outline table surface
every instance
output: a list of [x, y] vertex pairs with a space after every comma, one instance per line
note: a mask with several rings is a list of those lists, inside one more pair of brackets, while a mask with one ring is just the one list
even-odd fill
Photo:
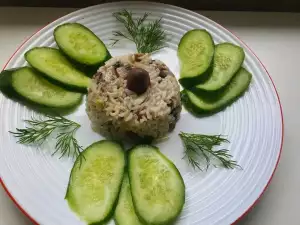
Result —
[[[298, 105], [300, 94], [300, 74], [299, 69], [300, 59], [299, 55], [300, 49], [300, 14], [284, 13], [227, 12], [210, 12], [206, 11], [200, 13], [208, 17], [221, 24], [232, 31], [247, 43], [255, 52], [264, 64], [272, 77], [279, 93], [283, 108], [285, 128], [284, 142], [282, 156], [276, 172], [271, 184], [258, 203], [237, 225], [295, 225], [299, 224], [300, 218], [299, 208], [300, 198], [300, 178], [299, 174], [300, 168], [299, 158], [297, 154], [299, 154], [300, 138], [298, 132], [300, 125], [300, 106]], [[0, 69], [15, 50], [22, 42], [39, 28], [59, 17], [75, 10], [67, 8], [0, 8]], [[16, 207], [6, 194], [2, 187], [0, 187], [0, 225], [30, 225], [32, 224]]]

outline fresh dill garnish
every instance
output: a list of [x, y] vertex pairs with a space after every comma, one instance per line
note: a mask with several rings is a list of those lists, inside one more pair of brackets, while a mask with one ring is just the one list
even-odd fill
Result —
[[17, 128], [15, 133], [10, 131], [13, 135], [19, 139], [17, 143], [26, 144], [43, 144], [44, 142], [53, 132], [55, 130], [59, 131], [56, 137], [56, 141], [55, 150], [52, 155], [60, 153], [60, 158], [64, 156], [71, 156], [75, 158], [80, 157], [81, 162], [84, 157], [80, 152], [84, 149], [78, 143], [74, 135], [80, 126], [81, 125], [73, 121], [67, 119], [59, 115], [53, 116], [47, 114], [46, 118], [36, 118], [32, 117], [31, 120], [24, 120], [29, 126], [22, 128]]
[[[225, 149], [215, 150], [213, 148], [222, 144], [223, 143], [228, 143], [229, 141], [220, 135], [211, 135], [195, 134], [180, 132], [179, 136], [182, 140], [185, 147], [185, 153], [184, 158], [187, 158], [189, 163], [194, 169], [198, 169], [202, 171], [204, 169], [208, 169], [212, 164], [215, 168], [219, 165], [212, 161], [216, 160], [220, 162], [223, 167], [227, 169], [241, 168], [236, 161], [232, 160], [232, 155], [229, 154], [229, 150]], [[204, 158], [205, 166], [202, 166], [201, 163]]]
[[110, 40], [113, 41], [112, 45], [114, 45], [122, 39], [124, 38], [129, 40], [135, 43], [138, 53], [151, 53], [165, 47], [166, 37], [165, 31], [162, 29], [161, 22], [161, 18], [157, 20], [150, 22], [145, 22], [149, 15], [150, 14], [146, 13], [141, 17], [134, 20], [133, 15], [131, 12], [124, 9], [124, 10], [117, 12], [113, 13], [113, 15], [118, 21], [124, 25], [126, 31], [113, 31], [114, 38]]

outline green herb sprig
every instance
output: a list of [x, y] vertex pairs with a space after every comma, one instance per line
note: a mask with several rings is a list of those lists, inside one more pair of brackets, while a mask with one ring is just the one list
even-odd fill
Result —
[[52, 155], [60, 153], [60, 159], [64, 156], [73, 157], [80, 157], [80, 161], [85, 157], [81, 154], [80, 154], [83, 149], [78, 143], [75, 137], [74, 138], [75, 132], [80, 128], [80, 124], [70, 120], [58, 115], [54, 116], [49, 115], [44, 118], [36, 118], [32, 117], [31, 120], [24, 120], [29, 126], [22, 128], [17, 128], [15, 133], [10, 131], [13, 135], [19, 139], [17, 143], [26, 144], [36, 144], [41, 145], [55, 130], [59, 131], [56, 137], [56, 141], [55, 150]]
[[149, 15], [150, 14], [146, 13], [141, 17], [137, 19], [133, 19], [133, 15], [130, 11], [124, 10], [112, 14], [118, 21], [124, 25], [126, 31], [113, 31], [114, 38], [110, 40], [113, 41], [112, 45], [114, 45], [124, 38], [129, 40], [135, 43], [138, 53], [151, 53], [165, 47], [166, 37], [165, 31], [161, 28], [161, 19], [156, 20], [151, 22], [145, 22]]
[[[202, 171], [204, 169], [208, 169], [212, 164], [215, 168], [219, 166], [212, 160], [215, 159], [220, 162], [223, 167], [227, 169], [241, 168], [236, 161], [232, 160], [232, 155], [229, 154], [229, 150], [226, 149], [214, 150], [214, 147], [219, 146], [223, 143], [228, 143], [228, 140], [219, 135], [213, 135], [193, 134], [181, 132], [179, 135], [182, 140], [185, 147], [185, 151], [184, 158], [187, 158], [189, 163], [194, 169], [198, 169]], [[204, 158], [206, 166], [201, 166], [201, 162]]]

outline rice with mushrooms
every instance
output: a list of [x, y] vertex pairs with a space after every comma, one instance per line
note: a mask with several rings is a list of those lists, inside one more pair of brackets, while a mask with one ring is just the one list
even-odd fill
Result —
[[[158, 60], [152, 60], [148, 54], [131, 54], [129, 55], [115, 57], [107, 61], [104, 66], [100, 67], [98, 71], [93, 77], [92, 82], [88, 90], [87, 105], [87, 113], [92, 123], [93, 129], [105, 135], [113, 136], [115, 138], [127, 138], [132, 136], [159, 138], [166, 136], [168, 132], [174, 128], [181, 111], [180, 88], [176, 78], [164, 63]], [[150, 82], [149, 86], [145, 88], [145, 92], [137, 94], [133, 91], [128, 89], [129, 73], [135, 68], [139, 68], [144, 70], [149, 73]], [[139, 88], [141, 83], [133, 84]]]

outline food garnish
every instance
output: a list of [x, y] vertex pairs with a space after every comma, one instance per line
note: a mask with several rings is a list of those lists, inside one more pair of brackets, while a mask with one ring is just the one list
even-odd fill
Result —
[[54, 80], [62, 86], [64, 87], [80, 89], [86, 91], [86, 89], [89, 85], [90, 81], [90, 78], [86, 76], [86, 74], [76, 68], [58, 49], [47, 47], [36, 47], [31, 49], [25, 53], [25, 58], [28, 63], [35, 69], [42, 73], [51, 80]]
[[123, 180], [118, 200], [118, 202], [115, 209], [114, 215], [114, 219], [117, 225], [143, 225], [143, 223], [141, 222], [136, 214], [132, 199], [131, 188], [129, 179], [127, 171], [123, 176]]
[[194, 91], [187, 90], [183, 90], [181, 94], [181, 99], [183, 103], [187, 110], [197, 115], [207, 114], [214, 113], [218, 111], [222, 110], [228, 106], [242, 95], [248, 88], [251, 82], [252, 76], [247, 70], [242, 67], [239, 70], [227, 85], [223, 89], [213, 93], [201, 91], [194, 90]]
[[142, 17], [135, 19], [130, 11], [124, 10], [117, 12], [113, 13], [113, 15], [118, 21], [124, 25], [126, 31], [114, 31], [113, 34], [114, 38], [110, 40], [113, 41], [112, 45], [114, 45], [122, 39], [127, 39], [135, 43], [138, 53], [151, 53], [155, 51], [159, 50], [165, 47], [166, 43], [166, 34], [161, 25], [161, 19], [158, 19], [151, 22], [146, 22], [147, 17], [148, 19], [149, 14], [145, 13]]
[[112, 141], [103, 140], [92, 144], [81, 153], [85, 158], [84, 162], [81, 162], [79, 158], [75, 162], [71, 172], [67, 192], [65, 198], [67, 200], [70, 207], [79, 217], [90, 225], [103, 224], [112, 216], [122, 183], [126, 161], [125, 152], [121, 145]]
[[206, 79], [210, 72], [210, 67], [211, 69], [215, 49], [214, 42], [211, 35], [206, 30], [202, 29], [196, 29], [188, 31], [184, 34], [179, 43], [177, 52], [180, 63], [180, 77], [179, 81], [183, 87], [188, 88], [194, 86], [202, 81]]
[[50, 82], [44, 78], [42, 74], [30, 67], [25, 66], [14, 70], [6, 70], [0, 73], [0, 90], [4, 93], [9, 97], [13, 99], [17, 99], [21, 102], [25, 102], [27, 100], [33, 103], [53, 108], [68, 108], [73, 107], [77, 105], [81, 102], [82, 98], [82, 94], [67, 90]]
[[229, 43], [222, 43], [215, 46], [215, 52], [213, 62], [212, 71], [209, 78], [205, 82], [195, 86], [196, 89], [210, 91], [214, 91], [218, 90], [222, 88], [227, 84], [228, 84], [233, 77], [241, 67], [243, 63], [245, 55], [243, 48], [239, 46]]
[[81, 125], [75, 122], [65, 118], [59, 115], [54, 116], [50, 115], [47, 115], [46, 118], [36, 118], [34, 117], [30, 120], [24, 120], [29, 125], [25, 128], [17, 128], [15, 132], [10, 131], [13, 135], [19, 139], [17, 143], [26, 144], [42, 144], [54, 131], [58, 131], [56, 138], [55, 150], [52, 155], [59, 153], [61, 154], [60, 157], [66, 156], [80, 159], [81, 162], [84, 158], [81, 154], [82, 146], [79, 145], [75, 137], [75, 133]]
[[146, 70], [139, 68], [133, 68], [128, 72], [127, 79], [127, 88], [137, 94], [141, 94], [145, 92], [150, 84], [150, 78], [149, 74]]
[[104, 44], [97, 35], [92, 32], [89, 28], [81, 24], [77, 23], [65, 23], [56, 27], [53, 34], [56, 42], [60, 49], [71, 59], [78, 63], [89, 66], [98, 66], [102, 64], [107, 60], [111, 58], [111, 56], [109, 52]]
[[[198, 169], [202, 171], [208, 169], [211, 165], [215, 167], [219, 167], [219, 165], [213, 160], [217, 160], [221, 165], [223, 167], [227, 169], [241, 168], [236, 161], [232, 159], [232, 155], [229, 154], [229, 150], [225, 149], [215, 150], [214, 147], [219, 146], [223, 143], [228, 143], [229, 141], [220, 135], [212, 135], [194, 134], [190, 133], [180, 132], [179, 136], [182, 140], [185, 148], [184, 158], [187, 158], [189, 163], [195, 170]], [[201, 165], [204, 158], [204, 166]]]
[[172, 224], [181, 212], [185, 201], [185, 185], [182, 176], [174, 164], [164, 155], [160, 151], [157, 147], [149, 145], [138, 145], [130, 150], [128, 158], [128, 171], [130, 183], [132, 198], [134, 205], [135, 211], [141, 221], [145, 224], [157, 225], [168, 224]]

